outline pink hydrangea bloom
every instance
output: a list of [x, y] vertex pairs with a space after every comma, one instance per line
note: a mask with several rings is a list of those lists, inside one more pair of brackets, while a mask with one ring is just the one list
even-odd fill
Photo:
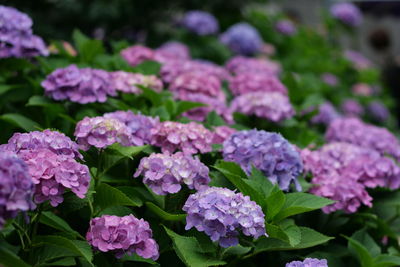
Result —
[[155, 50], [155, 56], [156, 60], [162, 62], [166, 62], [166, 60], [174, 60], [178, 59], [185, 60], [189, 60], [190, 58], [190, 52], [188, 47], [184, 44], [180, 42], [172, 41], [171, 41], [164, 44]]
[[259, 73], [248, 72], [244, 72], [237, 75], [233, 77], [229, 80], [229, 84], [231, 92], [235, 95], [240, 95], [251, 92], [278, 92], [283, 94], [287, 94], [287, 89], [282, 83], [275, 75], [271, 75]]
[[163, 88], [163, 84], [161, 80], [156, 77], [158, 76], [152, 75], [145, 75], [138, 73], [133, 73], [122, 71], [111, 72], [111, 77], [114, 88], [119, 91], [126, 93], [141, 94], [141, 89], [136, 85], [141, 85], [148, 88], [152, 89], [157, 92], [161, 92]]
[[154, 60], [154, 51], [150, 48], [140, 45], [133, 45], [135, 46], [128, 47], [121, 51], [121, 55], [128, 63], [130, 65], [134, 67], [145, 61], [150, 60]]
[[358, 101], [353, 99], [347, 99], [342, 103], [341, 107], [342, 113], [347, 116], [354, 116], [358, 117], [363, 115], [364, 111], [364, 109]]
[[227, 62], [226, 62], [225, 66], [227, 70], [234, 74], [249, 73], [247, 72], [254, 73], [269, 74], [278, 75], [281, 71], [281, 67], [279, 63], [265, 58], [253, 58], [241, 56], [236, 56], [232, 58]]
[[351, 89], [352, 91], [355, 95], [366, 96], [371, 96], [373, 93], [373, 88], [369, 85], [365, 83], [356, 83], [358, 84], [354, 84]]
[[218, 126], [213, 128], [213, 144], [221, 144], [227, 139], [234, 133], [238, 130], [231, 128], [228, 126]]

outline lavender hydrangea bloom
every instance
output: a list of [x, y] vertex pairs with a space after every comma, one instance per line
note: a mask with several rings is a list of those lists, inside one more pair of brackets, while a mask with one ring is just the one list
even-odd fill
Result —
[[276, 23], [275, 25], [275, 29], [280, 33], [287, 36], [291, 36], [295, 34], [296, 34], [297, 30], [296, 27], [292, 21], [285, 19], [286, 20], [281, 20]]
[[112, 82], [111, 74], [103, 70], [84, 68], [80, 69], [75, 65], [71, 65], [65, 68], [59, 68], [46, 77], [46, 78], [41, 84], [47, 95], [56, 100], [68, 100], [82, 104], [97, 102], [104, 102], [107, 100], [107, 96], [115, 96], [116, 92]]
[[341, 107], [343, 114], [345, 114], [347, 116], [354, 116], [358, 117], [362, 115], [364, 113], [364, 109], [358, 101], [351, 99], [347, 99], [342, 103]]
[[257, 73], [265, 75], [267, 74], [278, 75], [281, 71], [281, 65], [277, 62], [270, 60], [266, 58], [254, 58], [239, 56], [235, 56], [228, 61], [225, 65], [226, 69], [234, 74], [238, 75], [238, 74], [250, 72], [251, 73]]
[[219, 25], [218, 22], [215, 17], [211, 14], [207, 12], [195, 10], [191, 11], [186, 12], [181, 23], [183, 27], [192, 32], [202, 36], [217, 33], [219, 29]]
[[2, 228], [6, 220], [10, 218], [14, 218], [18, 212], [23, 211], [31, 210], [36, 207], [32, 201], [34, 187], [26, 165], [23, 160], [19, 159], [16, 154], [6, 151], [0, 151], [0, 229]]
[[113, 88], [118, 91], [126, 93], [141, 94], [141, 89], [136, 85], [141, 85], [148, 88], [152, 89], [157, 92], [161, 92], [163, 87], [162, 81], [154, 75], [145, 75], [138, 73], [133, 73], [122, 71], [116, 71], [110, 73]]
[[317, 124], [321, 124], [328, 125], [333, 121], [336, 119], [341, 117], [341, 116], [334, 106], [329, 102], [325, 102], [319, 106], [319, 110], [318, 114], [314, 116], [311, 120], [312, 123]]
[[389, 116], [389, 111], [386, 107], [385, 105], [378, 101], [372, 101], [372, 102], [368, 104], [367, 108], [368, 112], [372, 118], [379, 122], [384, 122], [388, 120]]
[[330, 124], [325, 136], [326, 140], [330, 142], [335, 141], [351, 143], [364, 147], [374, 149], [383, 154], [386, 153], [393, 156], [396, 160], [400, 160], [400, 141], [390, 132], [387, 129], [367, 124], [356, 118], [352, 117], [350, 118], [343, 118], [337, 119]]
[[223, 144], [224, 141], [229, 138], [232, 134], [236, 132], [238, 130], [229, 127], [227, 126], [218, 126], [213, 128], [213, 144]]
[[138, 219], [132, 215], [124, 216], [122, 217], [107, 215], [91, 219], [90, 226], [86, 235], [87, 241], [95, 248], [103, 252], [112, 251], [118, 259], [126, 254], [130, 255], [134, 253], [144, 258], [149, 259], [157, 260], [159, 256], [158, 245], [152, 237], [152, 231], [148, 223], [142, 219]]
[[355, 69], [360, 70], [367, 69], [371, 67], [372, 65], [371, 61], [359, 52], [352, 50], [347, 50], [344, 55], [353, 65]]
[[328, 267], [328, 263], [326, 259], [307, 258], [303, 261], [293, 261], [289, 263], [286, 264], [285, 267]]
[[186, 124], [175, 122], [169, 121], [158, 123], [151, 131], [152, 143], [150, 144], [160, 147], [163, 153], [172, 153], [177, 150], [181, 150], [185, 154], [207, 153], [212, 150], [211, 143], [212, 145], [212, 133], [203, 126], [203, 125], [193, 122]]
[[146, 144], [150, 144], [151, 140], [150, 132], [153, 127], [159, 123], [159, 117], [154, 118], [140, 114], [135, 114], [131, 111], [117, 111], [113, 112], [104, 114], [104, 118], [109, 118], [116, 119], [125, 124], [129, 128], [132, 138], [132, 142], [134, 145], [141, 146]]
[[336, 3], [331, 7], [330, 11], [331, 15], [346, 25], [354, 27], [360, 25], [362, 21], [362, 16], [361, 12], [358, 7], [351, 3]]
[[[183, 60], [189, 60], [190, 58], [190, 52], [188, 47], [184, 44], [180, 42], [174, 41], [170, 41], [165, 43], [161, 46], [155, 50], [155, 57], [156, 59], [160, 58], [164, 58], [172, 60], [178, 59]], [[161, 60], [162, 63], [166, 60]]]
[[145, 61], [150, 60], [154, 60], [154, 51], [150, 48], [140, 45], [135, 45], [130, 47], [129, 47], [122, 50], [120, 54], [128, 63], [130, 65], [134, 67]]
[[208, 167], [201, 162], [197, 157], [195, 158], [190, 155], [186, 155], [180, 152], [171, 155], [167, 154], [157, 154], [153, 153], [148, 157], [141, 158], [140, 164], [134, 176], [137, 177], [142, 174], [144, 177], [143, 182], [151, 188], [157, 195], [165, 195], [171, 193], [178, 193], [181, 189], [181, 184], [186, 184], [189, 188], [198, 190], [207, 185], [210, 181]]
[[16, 57], [19, 58], [29, 58], [41, 55], [46, 57], [49, 53], [45, 44], [41, 38], [32, 34], [32, 20], [25, 14], [12, 7], [0, 6], [0, 58]]
[[122, 122], [117, 119], [109, 118], [99, 116], [97, 117], [85, 117], [84, 119], [77, 123], [74, 135], [81, 150], [88, 150], [92, 146], [101, 149], [111, 145], [115, 143], [118, 143], [124, 146], [128, 146], [133, 145], [133, 138], [130, 129]]
[[259, 52], [263, 45], [263, 41], [258, 31], [252, 26], [246, 23], [238, 23], [230, 27], [226, 32], [224, 32], [220, 37], [220, 41], [224, 44], [228, 46], [232, 51], [238, 54], [251, 56]]
[[257, 168], [274, 183], [278, 184], [282, 190], [289, 190], [291, 183], [295, 184], [297, 190], [300, 191], [301, 187], [297, 180], [297, 176], [302, 173], [303, 167], [300, 155], [297, 151], [295, 147], [286, 140], [280, 134], [254, 130], [247, 131], [239, 131], [233, 134], [223, 142], [223, 156], [225, 161], [233, 161], [240, 165], [247, 174], [251, 173], [252, 166]]
[[239, 112], [248, 115], [254, 115], [261, 118], [265, 118], [269, 120], [274, 122], [278, 122], [292, 117], [295, 113], [295, 112], [287, 96], [277, 92], [251, 92], [238, 96], [233, 100], [231, 104], [231, 108], [233, 112]]
[[331, 73], [323, 73], [321, 76], [322, 81], [326, 84], [332, 86], [336, 86], [339, 82], [337, 76]]
[[237, 75], [231, 78], [229, 82], [229, 87], [231, 91], [234, 95], [240, 95], [252, 92], [278, 92], [283, 94], [287, 94], [287, 89], [282, 83], [275, 75], [271, 75], [259, 73], [246, 72]]
[[225, 188], [210, 187], [205, 188], [194, 194], [190, 195], [182, 209], [187, 213], [185, 230], [188, 230], [194, 227], [199, 231], [204, 232], [210, 237], [212, 241], [218, 241], [221, 247], [228, 247], [238, 245], [239, 230], [245, 235], [257, 238], [265, 234], [264, 215], [260, 206], [259, 206], [247, 196], [237, 193]]

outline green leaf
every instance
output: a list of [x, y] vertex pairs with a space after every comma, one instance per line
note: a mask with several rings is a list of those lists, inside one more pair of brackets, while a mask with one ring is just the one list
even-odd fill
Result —
[[77, 256], [82, 257], [92, 266], [94, 266], [92, 263], [93, 254], [90, 246], [86, 241], [70, 240], [66, 238], [59, 236], [38, 236], [35, 238], [35, 242], [46, 244], [54, 245], [62, 247], [72, 252]]
[[148, 145], [140, 146], [123, 146], [117, 143], [114, 143], [114, 144], [108, 147], [107, 150], [110, 150], [117, 153], [118, 154], [127, 158], [133, 159], [133, 157], [149, 147]]
[[244, 247], [240, 245], [235, 245], [237, 246], [229, 247], [223, 250], [223, 255], [243, 255], [248, 253], [251, 249], [251, 247]]
[[[66, 264], [73, 261], [74, 262], [73, 266], [75, 264], [75, 260], [70, 257], [73, 257], [77, 255], [75, 253], [65, 249], [64, 247], [53, 245], [47, 244], [44, 246], [42, 246], [34, 250], [34, 263], [35, 261], [37, 266], [56, 266], [56, 264], [64, 266], [67, 266]], [[68, 261], [64, 262], [62, 260], [65, 259], [69, 259]], [[62, 258], [61, 260], [59, 259]]]
[[145, 61], [134, 67], [133, 70], [135, 72], [141, 73], [145, 75], [158, 75], [160, 71], [161, 67], [161, 65], [160, 63], [156, 61], [152, 61], [148, 60], [149, 61]]
[[211, 126], [221, 126], [226, 124], [223, 118], [220, 116], [214, 111], [213, 111], [209, 113], [206, 118], [206, 125]]
[[381, 250], [380, 248], [370, 235], [366, 232], [365, 228], [355, 232], [351, 237], [353, 239], [364, 245], [366, 248], [373, 257], [377, 256], [381, 254]]
[[30, 97], [26, 106], [44, 106], [55, 105], [57, 104], [53, 102], [47, 98], [46, 98], [42, 96], [35, 95], [35, 96]]
[[274, 220], [278, 221], [290, 216], [318, 209], [334, 203], [334, 201], [321, 197], [311, 194], [298, 192], [296, 193], [292, 193], [286, 194], [286, 201], [280, 212], [275, 216]]
[[269, 220], [273, 218], [282, 208], [285, 202], [286, 198], [284, 193], [280, 190], [270, 194], [267, 198], [265, 202], [266, 202], [266, 211], [265, 216], [266, 214], [266, 219]]
[[383, 254], [381, 255], [380, 255], [375, 258], [374, 257], [373, 266], [376, 267], [387, 267], [396, 266], [400, 266], [400, 257], [398, 256]]
[[169, 221], [181, 221], [185, 220], [186, 216], [186, 214], [172, 214], [165, 211], [156, 205], [150, 202], [146, 202], [145, 204], [148, 209], [150, 210], [159, 217], [164, 220]]
[[133, 199], [129, 197], [123, 192], [122, 191], [107, 184], [103, 183], [96, 188], [96, 193], [94, 196], [94, 201], [95, 205], [99, 207], [102, 211], [103, 210], [108, 207], [115, 206], [142, 206], [142, 203], [143, 204], [139, 198]]
[[3, 263], [5, 267], [12, 267], [16, 266], [21, 267], [29, 267], [30, 265], [24, 262], [19, 256], [15, 254], [4, 246], [0, 246], [0, 262], [2, 265]]
[[373, 258], [366, 247], [361, 244], [360, 242], [348, 237], [344, 236], [349, 242], [348, 243], [348, 248], [356, 254], [359, 261], [362, 267], [374, 267], [373, 262], [374, 261]]
[[141, 90], [142, 91], [141, 96], [147, 99], [151, 102], [153, 106], [161, 106], [163, 103], [163, 96], [162, 94], [155, 91], [146, 87], [139, 85], [137, 85]]
[[74, 235], [75, 236], [79, 236], [83, 238], [81, 235], [70, 227], [67, 222], [64, 221], [64, 220], [53, 213], [49, 211], [43, 211], [40, 217], [40, 222], [56, 229], [59, 230], [68, 232]]
[[125, 261], [143, 262], [148, 263], [152, 265], [158, 265], [158, 263], [150, 259], [146, 259], [141, 257], [136, 254], [131, 254], [133, 255], [126, 255], [120, 260]]
[[289, 240], [289, 244], [292, 246], [294, 246], [298, 245], [301, 241], [301, 232], [300, 228], [296, 225], [295, 224], [293, 220], [285, 220], [279, 225], [287, 236]]
[[200, 107], [207, 106], [206, 104], [202, 103], [187, 101], [179, 101], [177, 104], [177, 109], [175, 115], [176, 116], [177, 116], [185, 112], [194, 108]]
[[14, 125], [23, 129], [28, 132], [30, 131], [34, 131], [42, 128], [41, 127], [38, 123], [22, 115], [12, 113], [8, 113], [0, 116], [0, 119], [8, 122]]
[[74, 30], [73, 34], [73, 38], [79, 52], [79, 56], [82, 60], [83, 62], [88, 63], [92, 62], [95, 58], [95, 57], [99, 55], [104, 54], [104, 48], [102, 42], [99, 40], [90, 39], [84, 35], [78, 30]]
[[178, 256], [186, 266], [193, 267], [203, 267], [223, 265], [227, 263], [206, 254], [202, 250], [196, 238], [192, 237], [182, 236], [177, 234], [164, 226], [166, 232], [173, 242], [173, 246], [175, 251]]
[[0, 95], [1, 95], [14, 88], [15, 86], [3, 84], [4, 85], [0, 85]]
[[76, 262], [74, 258], [72, 257], [66, 257], [52, 262], [46, 263], [48, 264], [40, 265], [41, 266], [76, 266]]

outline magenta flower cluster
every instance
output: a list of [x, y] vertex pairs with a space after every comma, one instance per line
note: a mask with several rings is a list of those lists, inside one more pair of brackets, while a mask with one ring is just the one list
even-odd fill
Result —
[[328, 125], [336, 119], [341, 117], [341, 115], [336, 109], [330, 102], [326, 102], [322, 104], [321, 104], [318, 109], [318, 114], [312, 117], [311, 122], [315, 124], [321, 124]]
[[229, 83], [229, 87], [231, 91], [234, 95], [240, 95], [253, 92], [276, 92], [284, 94], [287, 94], [287, 89], [278, 78], [277, 76], [264, 73], [258, 73], [247, 72], [238, 74], [230, 79]]
[[156, 50], [156, 58], [165, 58], [164, 60], [158, 60], [162, 62], [163, 62], [167, 59], [174, 60], [178, 59], [181, 60], [188, 60], [191, 58], [189, 49], [185, 44], [175, 41], [170, 41], [165, 43], [158, 48]]
[[217, 241], [221, 247], [228, 247], [238, 245], [239, 230], [245, 235], [256, 238], [265, 235], [264, 215], [260, 206], [259, 206], [248, 197], [225, 188], [209, 187], [201, 190], [194, 194], [190, 195], [182, 209], [187, 213], [185, 230], [188, 230], [194, 227], [199, 231], [203, 232], [209, 236], [212, 241]]
[[213, 134], [201, 124], [193, 122], [185, 124], [177, 122], [168, 121], [157, 124], [151, 131], [152, 140], [150, 144], [160, 147], [163, 153], [173, 153], [176, 151], [181, 151], [185, 154], [207, 153], [211, 151], [212, 140]]
[[225, 161], [233, 161], [240, 165], [247, 174], [251, 174], [252, 165], [263, 172], [265, 176], [269, 178], [273, 183], [278, 184], [282, 190], [289, 190], [291, 184], [293, 183], [299, 192], [301, 188], [297, 180], [298, 175], [302, 174], [303, 166], [302, 161], [299, 153], [296, 148], [279, 134], [267, 132], [262, 130], [250, 130], [248, 131], [239, 131], [231, 135], [223, 144], [223, 156]]
[[226, 69], [235, 75], [243, 73], [254, 73], [265, 74], [263, 75], [269, 74], [278, 75], [281, 71], [281, 67], [279, 63], [265, 58], [254, 58], [239, 56], [235, 56], [230, 59], [225, 65]]
[[163, 84], [161, 80], [154, 75], [145, 75], [138, 73], [134, 73], [121, 71], [110, 72], [111, 76], [112, 85], [115, 90], [120, 91], [126, 93], [141, 94], [141, 89], [136, 85], [141, 85], [147, 88], [152, 89], [157, 92], [161, 92], [163, 88]]
[[375, 120], [379, 122], [383, 122], [387, 121], [390, 115], [390, 113], [386, 106], [382, 103], [378, 101], [373, 101], [369, 103], [367, 107], [368, 114]]
[[275, 27], [276, 31], [284, 35], [289, 36], [296, 34], [297, 30], [297, 29], [294, 23], [291, 21], [287, 19], [282, 19], [284, 20], [279, 20], [275, 25]]
[[14, 8], [0, 5], [0, 58], [7, 58], [11, 57], [24, 58], [29, 58], [39, 56], [48, 56], [49, 52], [47, 49], [45, 44], [41, 38], [32, 33], [32, 21], [30, 17]]
[[331, 73], [323, 73], [321, 76], [322, 81], [326, 84], [331, 86], [335, 86], [338, 85], [339, 81], [338, 77], [335, 75]]
[[344, 55], [346, 59], [350, 61], [354, 67], [355, 69], [360, 70], [366, 69], [371, 67], [372, 65], [371, 61], [364, 56], [364, 55], [357, 51], [351, 50], [347, 50]]
[[219, 25], [217, 19], [211, 14], [207, 12], [196, 10], [192, 10], [194, 11], [189, 11], [185, 13], [183, 18], [181, 22], [182, 26], [188, 30], [189, 31], [195, 33], [200, 36], [213, 34], [217, 33], [219, 29]]
[[233, 134], [238, 130], [222, 125], [224, 126], [220, 126], [214, 127], [213, 132], [213, 144], [221, 144]]
[[363, 107], [357, 100], [351, 99], [345, 99], [341, 105], [341, 109], [343, 114], [350, 117], [353, 116], [358, 117], [362, 116], [364, 112], [364, 108]]
[[207, 185], [210, 182], [208, 166], [204, 165], [196, 156], [195, 158], [190, 155], [186, 155], [181, 152], [178, 152], [174, 154], [158, 154], [154, 153], [147, 157], [142, 158], [134, 177], [138, 177], [140, 174], [144, 176], [143, 182], [151, 188], [153, 192], [159, 195], [163, 195], [180, 192], [182, 184], [186, 184], [189, 188], [198, 190]]
[[121, 258], [126, 254], [130, 255], [134, 253], [144, 258], [149, 259], [157, 260], [159, 256], [158, 245], [152, 237], [152, 231], [148, 223], [142, 219], [138, 219], [132, 215], [124, 216], [122, 217], [107, 215], [91, 219], [90, 226], [86, 235], [86, 238], [90, 245], [102, 252], [113, 252], [117, 258]]
[[362, 16], [361, 12], [358, 7], [351, 3], [347, 3], [343, 2], [344, 3], [337, 3], [332, 6], [330, 10], [331, 15], [346, 25], [354, 27], [360, 25], [362, 21]]
[[243, 23], [238, 23], [233, 25], [226, 30], [220, 37], [220, 41], [224, 44], [233, 52], [237, 54], [249, 56], [256, 54], [261, 50], [263, 45], [263, 41], [259, 33], [256, 28], [247, 23], [241, 22]]
[[1, 151], [3, 149], [0, 149], [0, 223], [0, 229], [2, 228], [6, 220], [14, 217], [21, 211], [26, 211], [34, 209], [35, 205], [32, 201], [34, 189], [34, 186], [27, 167], [23, 160], [19, 159], [15, 153], [6, 151]]
[[289, 99], [286, 95], [276, 92], [251, 92], [235, 97], [231, 103], [231, 107], [232, 112], [239, 112], [248, 115], [254, 115], [258, 117], [267, 119], [274, 122], [278, 122], [292, 117], [295, 113]]
[[326, 259], [307, 258], [303, 261], [293, 261], [289, 263], [286, 264], [285, 267], [328, 267], [328, 263]]

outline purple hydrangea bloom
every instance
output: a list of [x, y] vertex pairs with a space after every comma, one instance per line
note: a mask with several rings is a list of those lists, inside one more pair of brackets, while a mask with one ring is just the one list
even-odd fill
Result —
[[82, 120], [77, 123], [74, 135], [81, 150], [88, 150], [92, 146], [97, 148], [102, 149], [115, 143], [118, 143], [124, 146], [134, 145], [133, 141], [133, 137], [129, 128], [122, 122], [117, 119], [99, 116], [97, 117], [86, 117]]
[[307, 258], [303, 261], [293, 261], [289, 263], [286, 264], [285, 267], [328, 267], [328, 263], [326, 259]]
[[130, 255], [134, 253], [144, 258], [149, 259], [157, 260], [159, 256], [158, 245], [152, 237], [152, 231], [148, 222], [142, 219], [138, 219], [132, 215], [125, 216], [121, 217], [109, 215], [105, 215], [91, 219], [90, 226], [86, 235], [86, 239], [92, 246], [100, 251], [105, 252], [112, 251], [118, 259], [126, 254]]
[[223, 144], [224, 141], [230, 137], [233, 133], [237, 132], [237, 130], [229, 127], [227, 126], [218, 126], [213, 128], [213, 144]]
[[341, 108], [341, 109], [344, 115], [349, 116], [354, 116], [358, 117], [362, 115], [364, 113], [364, 109], [358, 101], [351, 99], [347, 99], [342, 103]]
[[289, 99], [286, 95], [276, 92], [251, 92], [235, 97], [231, 104], [231, 108], [233, 112], [239, 112], [248, 115], [254, 115], [261, 118], [265, 118], [269, 120], [274, 122], [278, 122], [292, 117], [295, 113]]
[[207, 12], [195, 10], [191, 11], [186, 12], [183, 18], [181, 23], [183, 27], [192, 32], [202, 36], [203, 35], [208, 35], [217, 33], [219, 29], [219, 25], [218, 22], [215, 17], [211, 14]]
[[71, 65], [65, 68], [59, 68], [46, 77], [46, 78], [41, 84], [47, 95], [56, 100], [68, 100], [82, 104], [97, 102], [104, 102], [107, 100], [107, 96], [116, 96], [116, 91], [113, 85], [111, 74], [103, 70], [84, 68], [80, 69], [75, 65]]
[[44, 56], [48, 56], [49, 52], [47, 49], [45, 44], [41, 38], [32, 34], [32, 21], [29, 16], [12, 7], [0, 6], [0, 58], [16, 57], [19, 58], [29, 58], [41, 55]]
[[325, 102], [319, 106], [319, 110], [318, 114], [314, 116], [311, 120], [312, 123], [317, 124], [321, 124], [328, 125], [333, 121], [336, 119], [341, 117], [341, 116], [334, 106], [329, 102]]
[[132, 143], [137, 146], [141, 146], [146, 144], [150, 144], [151, 140], [150, 132], [153, 127], [160, 122], [158, 117], [154, 118], [140, 114], [135, 114], [131, 111], [116, 111], [114, 112], [104, 114], [104, 118], [111, 118], [116, 119], [125, 124], [129, 129], [131, 133], [132, 137]]
[[347, 50], [344, 55], [346, 59], [350, 61], [353, 65], [355, 69], [360, 70], [367, 69], [371, 67], [372, 65], [371, 61], [359, 52], [352, 50]]
[[181, 189], [181, 184], [186, 184], [189, 188], [198, 190], [207, 185], [210, 182], [208, 166], [204, 165], [196, 156], [195, 158], [190, 155], [186, 155], [181, 152], [173, 154], [158, 154], [154, 153], [147, 157], [142, 158], [139, 167], [133, 177], [137, 177], [142, 174], [144, 177], [143, 182], [151, 188], [157, 195], [165, 195], [171, 193], [178, 193]]
[[225, 188], [210, 187], [205, 188], [194, 194], [190, 195], [182, 209], [187, 213], [185, 230], [188, 230], [194, 227], [199, 231], [204, 232], [210, 237], [212, 241], [218, 241], [221, 247], [228, 247], [238, 245], [239, 230], [245, 235], [256, 238], [265, 235], [264, 215], [260, 206], [258, 205], [248, 197]]
[[151, 130], [151, 134], [152, 140], [151, 144], [160, 147], [163, 153], [172, 153], [179, 150], [186, 154], [206, 153], [212, 151], [212, 133], [202, 125], [194, 122], [191, 122], [187, 124], [179, 123], [178, 122], [166, 121], [158, 124]]
[[374, 149], [383, 154], [387, 153], [392, 156], [397, 160], [400, 160], [400, 143], [396, 136], [394, 135], [385, 128], [374, 126], [363, 122], [357, 118], [351, 117], [349, 118], [343, 118], [337, 119], [331, 123], [326, 133], [325, 138], [330, 142], [335, 141], [351, 143], [364, 147]]
[[378, 101], [372, 101], [372, 102], [368, 104], [367, 108], [368, 112], [372, 118], [379, 122], [384, 122], [388, 120], [390, 114], [389, 111], [384, 104]]
[[280, 134], [254, 130], [247, 131], [239, 131], [233, 134], [223, 142], [223, 156], [225, 161], [233, 161], [240, 165], [247, 174], [251, 174], [252, 165], [263, 172], [265, 176], [269, 178], [273, 183], [278, 184], [282, 190], [289, 190], [291, 183], [295, 184], [297, 190], [300, 191], [301, 187], [297, 180], [297, 176], [302, 173], [303, 167], [300, 155], [294, 146], [281, 136]]
[[354, 27], [360, 25], [362, 21], [362, 16], [361, 12], [358, 7], [351, 3], [347, 3], [342, 2], [344, 3], [337, 3], [332, 6], [330, 10], [331, 15], [346, 25]]
[[18, 212], [23, 211], [31, 210], [35, 208], [35, 206], [32, 200], [34, 188], [31, 178], [28, 171], [28, 168], [24, 161], [18, 158], [16, 154], [6, 151], [0, 151], [0, 229], [2, 228], [6, 220], [10, 218], [14, 218]]
[[153, 60], [155, 59], [155, 55], [154, 51], [150, 48], [140, 45], [135, 45], [130, 47], [129, 47], [122, 50], [120, 54], [128, 63], [130, 65], [134, 67], [145, 61], [149, 60]]
[[365, 83], [357, 83], [352, 86], [351, 90], [355, 95], [366, 96], [371, 96], [374, 92], [374, 91], [373, 87]]
[[[191, 58], [189, 48], [184, 44], [180, 42], [174, 41], [170, 41], [165, 43], [161, 46], [155, 50], [155, 57], [158, 61], [165, 62], [165, 59], [175, 60], [177, 59], [184, 60], [188, 60]], [[160, 61], [159, 58], [163, 58]]]
[[116, 71], [110, 73], [113, 88], [118, 91], [126, 93], [141, 94], [141, 89], [136, 85], [141, 85], [148, 88], [152, 89], [157, 92], [161, 92], [163, 88], [163, 84], [161, 80], [157, 76], [153, 75], [145, 75], [138, 73], [133, 73], [122, 71]]
[[234, 95], [240, 95], [252, 92], [278, 92], [283, 94], [287, 94], [287, 89], [282, 83], [275, 75], [271, 75], [263, 73], [246, 72], [238, 74], [230, 79], [229, 83], [229, 87], [231, 91]]
[[238, 74], [250, 72], [251, 73], [257, 73], [265, 75], [267, 74], [278, 75], [281, 71], [281, 65], [277, 62], [270, 60], [266, 58], [254, 58], [239, 56], [235, 56], [226, 62], [225, 66], [227, 70], [228, 70], [234, 74], [238, 75]]
[[335, 75], [331, 73], [323, 73], [321, 76], [322, 81], [326, 84], [332, 86], [336, 86], [339, 82], [339, 81], [336, 75]]
[[286, 19], [278, 21], [275, 25], [275, 29], [280, 33], [284, 35], [291, 36], [295, 34], [296, 34], [297, 30], [295, 24], [291, 21]]
[[238, 23], [228, 28], [220, 37], [221, 42], [229, 47], [233, 52], [238, 54], [250, 56], [256, 54], [261, 50], [263, 45], [263, 41], [258, 31], [252, 26], [246, 23]]

